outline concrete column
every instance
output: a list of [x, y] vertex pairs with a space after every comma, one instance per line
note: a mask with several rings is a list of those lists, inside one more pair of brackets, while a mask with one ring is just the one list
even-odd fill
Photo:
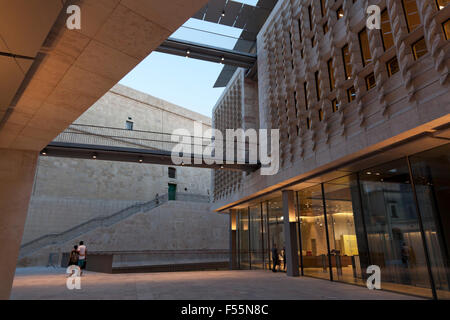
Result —
[[238, 269], [237, 260], [237, 210], [236, 210], [231, 209], [229, 214], [230, 216], [230, 269], [233, 270]]
[[34, 180], [36, 167], [38, 156], [38, 152], [34, 151], [25, 151], [6, 149], [0, 149], [0, 252], [2, 259], [0, 266], [0, 299], [4, 300], [9, 299], [21, 242]]
[[294, 198], [294, 191], [290, 190], [282, 190], [283, 210], [284, 231], [285, 241], [285, 245], [287, 264], [287, 275], [295, 277], [299, 275], [299, 269], [298, 246], [297, 241], [296, 218], [296, 214]]

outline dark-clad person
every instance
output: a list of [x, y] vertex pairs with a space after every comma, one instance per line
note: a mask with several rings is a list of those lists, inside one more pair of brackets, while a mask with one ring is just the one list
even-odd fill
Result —
[[71, 252], [70, 251], [68, 266], [74, 265], [78, 265], [78, 259], [79, 255], [78, 250], [78, 245], [75, 245]]
[[273, 266], [272, 271], [275, 272], [277, 271], [276, 268], [279, 263], [279, 259], [278, 250], [275, 244], [274, 244], [272, 248], [272, 261]]

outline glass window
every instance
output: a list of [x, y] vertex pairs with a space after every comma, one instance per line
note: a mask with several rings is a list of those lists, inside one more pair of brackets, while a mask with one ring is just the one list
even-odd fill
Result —
[[[366, 241], [362, 239], [357, 239], [356, 228], [355, 224], [359, 224], [359, 229], [363, 230], [360, 207], [360, 200], [356, 174], [336, 179], [324, 184], [324, 193], [326, 204], [326, 209], [332, 266], [333, 280], [363, 284], [364, 273], [367, 266], [367, 247], [363, 245]], [[360, 251], [365, 255], [362, 260], [360, 257]], [[363, 239], [363, 233], [359, 236]]]
[[299, 18], [298, 22], [299, 28], [299, 39], [301, 43], [302, 41], [302, 31], [301, 22]]
[[320, 84], [319, 71], [316, 71], [315, 74], [315, 79], [316, 91], [317, 101], [321, 100], [320, 99], [321, 92], [320, 89]]
[[326, 21], [323, 26], [323, 31], [324, 35], [328, 32], [329, 28], [328, 29], [328, 25]]
[[327, 13], [326, 0], [320, 0], [321, 12], [323, 18]]
[[374, 73], [370, 73], [365, 79], [366, 83], [366, 86], [367, 90], [370, 90], [376, 86], [376, 82], [375, 78]]
[[264, 269], [263, 261], [264, 261], [262, 230], [262, 223], [261, 208], [259, 204], [258, 205], [249, 207], [250, 219], [250, 247], [251, 269]]
[[175, 179], [176, 177], [176, 168], [170, 167], [168, 169], [168, 177], [171, 178]]
[[270, 241], [270, 234], [268, 228], [269, 224], [268, 217], [268, 203], [264, 201], [261, 205], [262, 208], [263, 224], [262, 228], [263, 232], [262, 239], [263, 237], [264, 248], [263, 246], [264, 252], [264, 269], [271, 269], [270, 248], [271, 248]]
[[365, 66], [371, 62], [372, 61], [368, 38], [367, 29], [365, 28], [360, 32], [359, 33], [359, 40], [361, 53], [363, 62], [363, 66]]
[[339, 107], [339, 105], [337, 101], [337, 99], [333, 99], [332, 102], [332, 111], [334, 112], [338, 111]]
[[417, 60], [428, 52], [424, 38], [422, 38], [420, 39], [412, 45], [413, 52], [415, 60]]
[[309, 22], [310, 30], [312, 30], [312, 10], [311, 6], [308, 6], [308, 10]]
[[445, 39], [448, 40], [450, 39], [450, 19], [449, 19], [442, 24], [444, 31]]
[[239, 242], [239, 263], [240, 269], [250, 269], [249, 252], [249, 220], [248, 209], [239, 209], [239, 223], [238, 228], [239, 236], [238, 234]]
[[450, 254], [449, 250], [450, 246], [450, 203], [448, 199], [450, 199], [450, 144], [415, 155], [410, 158], [412, 173], [414, 180], [417, 197], [430, 259], [432, 273], [438, 299], [450, 299]]
[[399, 71], [399, 67], [397, 57], [394, 57], [386, 63], [387, 68], [388, 72], [388, 75], [391, 76]]
[[327, 63], [329, 79], [330, 91], [333, 91], [335, 86], [334, 71], [332, 63], [332, 59], [329, 59]]
[[388, 50], [390, 48], [394, 45], [393, 35], [391, 26], [387, 9], [386, 9], [382, 11], [381, 16], [381, 31], [384, 50]]
[[441, 10], [445, 8], [445, 6], [447, 6], [450, 2], [450, 0], [436, 0], [436, 4], [438, 9]]
[[350, 79], [352, 72], [352, 68], [350, 62], [350, 54], [348, 45], [345, 45], [342, 49], [342, 54], [343, 58], [345, 75], [346, 79]]
[[307, 91], [307, 82], [304, 82], [304, 92], [305, 102], [305, 106], [306, 110], [308, 110], [308, 106]]
[[327, 239], [322, 196], [321, 186], [319, 185], [302, 190], [298, 192], [299, 206], [299, 217], [301, 238], [302, 250], [303, 272], [305, 275], [328, 279], [330, 278]]
[[135, 124], [131, 121], [128, 121], [127, 119], [126, 124], [126, 129], [131, 131], [133, 130], [133, 126]]
[[337, 16], [337, 18], [338, 20], [344, 17], [344, 11], [341, 5], [337, 10], [336, 12]]
[[408, 28], [408, 32], [410, 32], [416, 29], [421, 23], [420, 16], [419, 14], [417, 5], [416, 0], [402, 0], [402, 2]]
[[356, 96], [356, 92], [353, 86], [348, 89], [347, 90], [348, 101], [349, 103], [353, 101], [354, 100]]
[[412, 189], [406, 158], [395, 161], [363, 171], [359, 175], [361, 184], [363, 209], [367, 233], [371, 264], [378, 265], [381, 269], [382, 288], [428, 297], [432, 297], [426, 260]]
[[[269, 232], [270, 238], [270, 257], [272, 264], [272, 268], [275, 266], [277, 270], [286, 270], [286, 266], [284, 265], [284, 261], [281, 261], [280, 257], [281, 253], [285, 246], [284, 241], [284, 226], [282, 208], [282, 201], [281, 197], [277, 198], [268, 201]], [[276, 263], [279, 263], [277, 267]]]

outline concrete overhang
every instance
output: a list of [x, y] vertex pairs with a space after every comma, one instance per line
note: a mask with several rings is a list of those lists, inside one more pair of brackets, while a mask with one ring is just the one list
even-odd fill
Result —
[[[44, 147], [73, 122], [141, 61], [145, 58], [188, 19], [207, 3], [207, 0], [81, 0], [77, 1], [49, 0], [0, 0], [0, 51], [12, 54], [0, 56], [0, 87], [2, 99], [0, 103], [0, 148], [41, 151]], [[81, 30], [69, 30], [66, 26], [67, 6], [77, 4], [81, 10]]]

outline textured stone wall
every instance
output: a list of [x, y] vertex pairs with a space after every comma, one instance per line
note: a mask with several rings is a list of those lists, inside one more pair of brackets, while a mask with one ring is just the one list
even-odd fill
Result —
[[[225, 148], [225, 137], [226, 129], [242, 129], [246, 130], [251, 128], [258, 129], [259, 124], [258, 101], [258, 89], [257, 82], [244, 78], [244, 69], [238, 69], [228, 85], [224, 94], [220, 97], [213, 110], [213, 128], [221, 131], [224, 139], [224, 150]], [[242, 180], [246, 173], [241, 172], [214, 170], [213, 175], [213, 179], [214, 199], [217, 200], [240, 190], [242, 185]]]
[[[280, 172], [273, 176], [262, 176], [255, 172], [234, 186], [227, 184], [227, 191], [244, 184], [238, 193], [220, 193], [228, 195], [215, 202], [215, 209], [292, 179], [297, 179], [311, 172], [316, 172], [396, 142], [432, 128], [449, 122], [450, 104], [450, 41], [445, 40], [442, 25], [450, 16], [450, 5], [439, 11], [434, 0], [416, 0], [422, 24], [409, 33], [401, 0], [324, 0], [323, 13], [320, 0], [280, 0], [258, 35], [257, 41], [258, 53], [259, 127], [280, 130]], [[394, 46], [384, 51], [380, 30], [367, 30], [372, 61], [363, 66], [358, 34], [366, 25], [366, 8], [371, 4], [378, 4], [382, 10], [387, 9], [393, 36]], [[428, 52], [418, 59], [414, 59], [411, 45], [424, 36]], [[342, 48], [348, 44], [352, 72], [345, 77]], [[400, 71], [390, 76], [385, 63], [397, 56]], [[365, 77], [374, 72], [376, 86], [371, 89], [367, 89]], [[334, 88], [330, 86], [327, 62], [332, 59], [332, 76], [335, 81]], [[346, 91], [353, 86], [355, 90], [354, 100], [349, 101]], [[338, 104], [338, 110], [333, 110], [332, 102], [335, 98]], [[344, 15], [338, 19], [337, 9], [342, 8]]]
[[[89, 232], [77, 238], [61, 244], [47, 246], [19, 260], [18, 266], [25, 266], [46, 265], [50, 254], [67, 252], [82, 239], [90, 251], [115, 251], [140, 252], [150, 260], [148, 264], [156, 264], [189, 262], [210, 261], [207, 254], [179, 255], [183, 260], [178, 259], [176, 254], [171, 254], [170, 251], [176, 252], [182, 250], [194, 250], [210, 252], [228, 250], [228, 229], [229, 217], [225, 214], [211, 213], [209, 203], [200, 203], [180, 201], [170, 201], [145, 213], [139, 213], [108, 227], [102, 227]], [[164, 255], [164, 260], [160, 261], [156, 258], [152, 258], [144, 251], [163, 250], [168, 252]], [[132, 263], [141, 265], [146, 263], [141, 259]]]
[[[155, 198], [156, 194], [162, 195], [168, 193], [168, 183], [177, 184], [177, 192], [209, 195], [211, 187], [211, 170], [185, 167], [176, 167], [176, 179], [168, 178], [168, 166], [145, 164], [48, 157], [40, 156], [38, 164], [37, 172], [23, 238], [23, 244], [47, 234], [61, 232], [93, 218], [112, 214], [138, 202], [146, 202]], [[194, 121], [202, 121], [205, 130], [211, 127], [211, 119], [199, 114], [121, 85], [116, 85], [74, 123], [121, 128], [125, 128], [125, 123], [130, 117], [134, 124], [134, 130], [154, 131], [171, 133], [174, 129], [184, 128], [193, 133]]]

